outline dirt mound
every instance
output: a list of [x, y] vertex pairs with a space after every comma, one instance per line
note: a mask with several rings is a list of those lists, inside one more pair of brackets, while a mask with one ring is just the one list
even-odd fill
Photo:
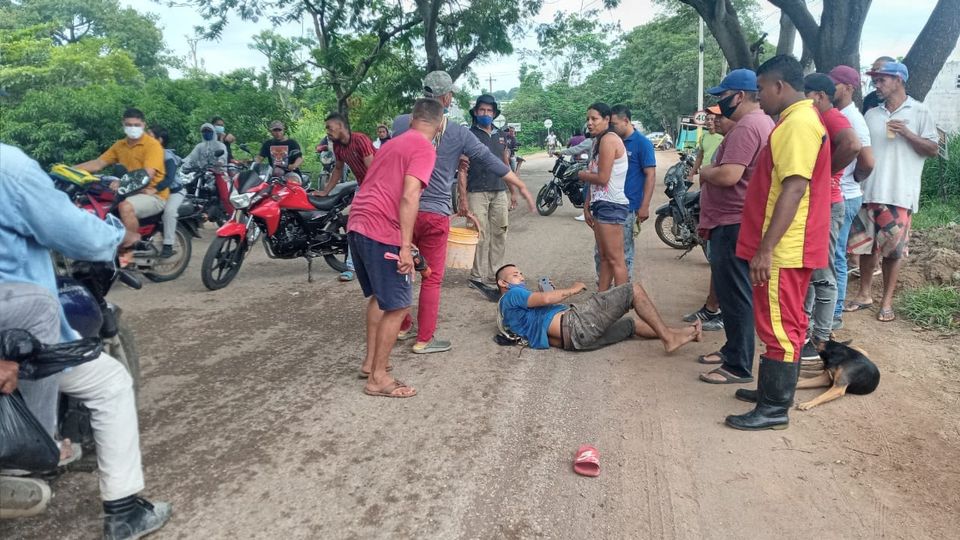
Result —
[[952, 223], [944, 227], [918, 231], [911, 231], [910, 254], [900, 275], [901, 286], [911, 288], [928, 284], [941, 285], [960, 285], [960, 225]]

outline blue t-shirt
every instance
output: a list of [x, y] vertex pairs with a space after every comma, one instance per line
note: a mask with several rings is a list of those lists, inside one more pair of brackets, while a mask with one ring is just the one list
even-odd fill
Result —
[[553, 317], [558, 313], [568, 309], [565, 305], [554, 304], [532, 308], [528, 307], [528, 302], [531, 292], [522, 286], [516, 286], [509, 289], [500, 301], [504, 323], [510, 330], [526, 339], [531, 347], [535, 349], [549, 349], [548, 329]]
[[628, 168], [626, 176], [624, 191], [629, 201], [629, 206], [632, 211], [638, 210], [643, 201], [645, 182], [645, 175], [644, 168], [656, 166], [655, 152], [652, 143], [638, 131], [634, 130], [633, 134], [628, 137], [623, 141], [628, 155]]

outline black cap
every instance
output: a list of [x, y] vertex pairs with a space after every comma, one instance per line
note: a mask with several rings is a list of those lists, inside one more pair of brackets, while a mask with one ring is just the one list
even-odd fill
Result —
[[828, 75], [820, 73], [813, 73], [804, 78], [804, 93], [815, 92], [823, 92], [829, 96], [833, 96], [836, 89], [835, 85]]

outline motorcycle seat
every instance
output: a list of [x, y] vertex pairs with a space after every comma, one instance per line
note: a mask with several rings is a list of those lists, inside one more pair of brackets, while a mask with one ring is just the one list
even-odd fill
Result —
[[327, 196], [323, 197], [308, 194], [308, 201], [318, 210], [327, 211], [332, 209], [341, 201], [355, 192], [357, 188], [357, 182], [348, 182], [339, 184], [333, 188]]

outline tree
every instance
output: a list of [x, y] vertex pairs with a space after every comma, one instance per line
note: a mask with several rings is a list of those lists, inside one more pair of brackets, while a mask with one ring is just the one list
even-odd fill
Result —
[[87, 39], [97, 38], [108, 41], [113, 47], [122, 49], [128, 53], [139, 70], [148, 77], [167, 75], [165, 67], [170, 61], [162, 39], [162, 33], [156, 25], [156, 18], [150, 14], [144, 15], [131, 8], [121, 8], [117, 0], [0, 0], [0, 28], [11, 29], [24, 28], [39, 25], [50, 25], [50, 35], [56, 45], [62, 46], [79, 43]]
[[553, 64], [557, 80], [572, 85], [580, 82], [582, 74], [592, 71], [601, 65], [607, 59], [617, 55], [617, 43], [620, 31], [619, 24], [601, 24], [598, 20], [599, 10], [593, 9], [582, 14], [559, 12], [555, 13], [553, 21], [549, 24], [541, 24], [536, 28], [537, 39], [540, 50], [532, 55], [538, 59], [539, 65]]
[[[804, 0], [768, 0], [775, 6], [779, 7], [799, 33], [806, 53], [811, 57], [818, 71], [825, 72], [840, 64], [858, 67], [861, 63], [859, 48], [864, 23], [872, 0], [823, 0], [819, 24]], [[908, 90], [913, 97], [923, 100], [960, 37], [960, 0], [938, 0], [937, 4], [904, 60], [911, 73]], [[737, 13], [739, 8], [733, 0], [679, 0], [695, 9], [706, 21], [732, 67], [757, 67], [747, 56], [748, 39], [738, 22]], [[785, 34], [790, 35], [789, 28], [784, 28]]]

